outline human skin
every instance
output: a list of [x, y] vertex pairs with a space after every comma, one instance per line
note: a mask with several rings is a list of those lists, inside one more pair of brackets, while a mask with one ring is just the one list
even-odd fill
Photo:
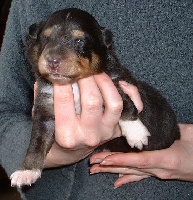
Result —
[[[72, 89], [71, 85], [54, 85], [54, 100], [55, 122], [55, 141], [45, 159], [44, 168], [57, 167], [74, 163], [80, 161], [86, 157], [102, 144], [117, 137], [121, 137], [121, 132], [118, 123], [122, 111], [123, 103], [120, 95], [110, 78], [104, 73], [83, 79], [78, 82], [80, 90], [82, 111], [80, 115], [77, 115], [75, 111], [74, 100]], [[143, 109], [143, 105], [141, 101], [140, 96], [136, 87], [125, 82], [120, 82], [120, 85], [124, 92], [129, 95], [131, 99], [135, 102], [136, 106], [139, 111]], [[105, 107], [103, 112], [103, 103]]]
[[153, 151], [149, 151], [138, 153], [131, 153], [109, 152], [103, 152], [95, 154], [90, 158], [90, 163], [94, 165], [90, 169], [91, 174], [103, 172], [110, 173], [116, 173], [121, 174], [114, 184], [115, 188], [119, 187], [124, 184], [131, 182], [138, 181], [153, 176], [162, 179], [175, 179], [187, 181], [193, 181], [193, 124], [179, 124], [181, 135], [181, 139], [174, 142], [174, 144], [170, 147], [166, 149]]

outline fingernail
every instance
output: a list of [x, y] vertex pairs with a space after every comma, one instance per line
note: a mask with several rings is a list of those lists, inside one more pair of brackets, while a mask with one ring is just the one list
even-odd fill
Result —
[[99, 164], [104, 165], [113, 165], [115, 164], [111, 161], [103, 161]]
[[102, 162], [102, 159], [97, 159], [90, 161], [90, 164], [98, 164]]
[[91, 172], [90, 171], [90, 175], [96, 174], [101, 172], [99, 170], [95, 170]]
[[114, 184], [114, 189], [116, 189], [120, 187], [122, 185], [117, 184], [115, 186]]

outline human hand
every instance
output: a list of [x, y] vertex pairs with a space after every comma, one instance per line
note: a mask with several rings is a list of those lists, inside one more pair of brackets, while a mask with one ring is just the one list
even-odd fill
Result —
[[139, 181], [143, 179], [148, 177], [153, 176], [157, 177], [161, 179], [175, 179], [189, 181], [193, 181], [193, 128], [193, 124], [179, 124], [181, 135], [181, 139], [175, 141], [173, 145], [169, 148], [161, 150], [141, 152], [142, 153], [126, 153], [104, 152], [98, 153], [94, 155], [90, 158], [90, 163], [94, 164], [90, 170], [91, 174], [102, 172], [114, 173], [123, 174], [115, 181], [114, 185], [116, 188], [122, 185], [130, 182]]
[[[116, 137], [121, 137], [121, 132], [118, 123], [122, 110], [122, 99], [110, 78], [104, 73], [83, 79], [78, 82], [80, 90], [82, 111], [80, 115], [76, 115], [72, 89], [71, 85], [54, 85], [55, 132], [55, 141], [46, 157], [44, 168], [55, 167], [74, 163], [86, 157], [96, 148], [102, 144]], [[138, 110], [142, 110], [143, 106], [137, 88], [122, 81], [120, 85], [124, 92], [130, 96], [135, 103]], [[105, 107], [103, 112], [103, 103]]]

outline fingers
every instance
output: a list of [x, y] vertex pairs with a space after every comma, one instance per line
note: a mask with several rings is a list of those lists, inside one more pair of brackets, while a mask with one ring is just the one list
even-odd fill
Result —
[[70, 129], [73, 127], [76, 120], [76, 116], [74, 103], [74, 99], [71, 85], [54, 85], [54, 102], [55, 122], [55, 130], [56, 134], [55, 135], [56, 141], [58, 137], [59, 138], [58, 140], [59, 142], [64, 135], [63, 134], [65, 131], [65, 137], [68, 138], [68, 134], [71, 134], [72, 130]]
[[152, 167], [151, 158], [144, 156], [144, 152], [141, 153], [121, 153], [113, 154], [107, 157], [103, 160], [101, 164], [104, 165], [109, 165], [110, 162], [111, 164], [112, 165], [125, 166], [141, 168], [146, 168], [146, 167], [151, 165]]
[[137, 169], [131, 168], [124, 166], [125, 167], [120, 166], [104, 165], [98, 164], [94, 164], [96, 165], [93, 165], [90, 169], [91, 174], [100, 173], [98, 172], [108, 173], [123, 174], [123, 175], [128, 174], [136, 175], [140, 176], [145, 175], [150, 175], [150, 174], [143, 171], [141, 171]]
[[[86, 136], [97, 143], [97, 139], [98, 137], [98, 142], [111, 139], [113, 137], [120, 136], [121, 133], [117, 127], [116, 128], [117, 131], [115, 131], [115, 126], [117, 126], [122, 110], [122, 99], [112, 81], [105, 73], [86, 78], [79, 81], [79, 85], [81, 94], [81, 100], [82, 108], [81, 119], [82, 127], [86, 128], [90, 132], [88, 136]], [[116, 136], [114, 135], [116, 132]]]
[[115, 181], [114, 186], [116, 188], [117, 188], [127, 183], [132, 182], [140, 181], [141, 180], [149, 177], [153, 175], [133, 169], [130, 169], [126, 167], [108, 166], [101, 166], [100, 164], [96, 164], [90, 168], [90, 173], [92, 174], [101, 173], [99, 172], [108, 173], [112, 173], [119, 174], [119, 178]]
[[101, 173], [108, 173], [119, 174], [119, 178], [116, 180], [114, 184], [115, 188], [119, 187], [124, 184], [131, 182], [139, 181], [145, 178], [152, 176], [153, 175], [143, 171], [141, 171], [137, 169], [134, 169], [126, 167], [110, 166], [106, 166], [98, 164], [94, 164], [90, 169], [90, 173], [92, 174]]
[[96, 129], [101, 122], [102, 114], [103, 110], [102, 109], [103, 104], [103, 100], [99, 89], [93, 77], [90, 77], [82, 79], [78, 82], [79, 86], [81, 95], [81, 102], [82, 108], [81, 119], [82, 127], [92, 131], [91, 129]]
[[132, 153], [120, 154], [120, 156], [116, 155], [118, 156], [112, 155], [112, 156], [107, 158], [107, 159], [103, 161], [103, 164], [107, 163], [111, 161], [112, 163], [116, 165], [116, 164], [122, 166], [126, 166], [143, 169], [149, 168], [153, 168], [158, 166], [156, 165], [160, 166], [160, 162], [158, 165], [157, 161], [159, 160], [159, 162], [163, 160], [163, 155], [156, 154], [155, 151], [153, 152], [148, 152], [136, 153]]
[[115, 181], [114, 186], [116, 188], [117, 188], [127, 183], [139, 181], [141, 180], [150, 177], [147, 175], [140, 175], [142, 176], [134, 175], [124, 175], [122, 176]]
[[109, 156], [116, 153], [108, 151], [102, 151], [104, 152], [100, 152], [95, 154], [90, 157], [90, 164], [99, 164], [108, 156]]
[[[90, 170], [91, 174], [102, 172], [110, 173], [127, 174], [141, 176], [147, 175], [148, 177], [150, 174], [153, 175], [149, 171], [143, 168], [142, 169], [137, 166], [133, 167], [129, 165], [126, 164], [126, 162], [117, 162], [110, 158], [116, 157], [114, 158], [118, 157], [121, 161], [123, 160], [126, 153], [119, 153], [105, 152], [101, 152], [91, 156], [90, 161], [91, 165], [92, 164], [95, 164], [91, 167]], [[128, 155], [127, 158], [128, 160]], [[93, 163], [98, 163], [96, 164]], [[129, 152], [128, 154], [130, 154]]]
[[138, 153], [116, 153], [112, 154], [98, 153], [91, 157], [92, 164], [95, 163], [99, 163], [92, 166], [90, 170], [92, 174], [101, 172], [112, 173], [127, 174], [139, 176], [153, 176], [157, 177], [161, 179], [180, 179], [180, 176], [178, 172], [181, 166], [181, 161], [179, 158], [179, 154], [173, 153], [172, 154], [172, 150], [168, 149], [164, 149], [164, 150], [146, 152]]
[[107, 126], [111, 126], [109, 127], [115, 126], [118, 122], [121, 115], [122, 110], [123, 106], [122, 98], [121, 97], [117, 90], [112, 81], [108, 76], [107, 74], [103, 73], [99, 75], [95, 75], [94, 78], [98, 86], [103, 97], [104, 101], [105, 108], [103, 116], [103, 123]]
[[98, 153], [92, 156], [91, 159], [92, 163], [97, 163], [94, 161], [100, 161], [102, 160], [103, 161], [99, 163], [102, 165], [122, 166], [126, 166], [131, 168], [146, 169], [159, 168], [163, 167], [164, 168], [170, 166], [172, 167], [172, 155], [170, 156], [167, 151], [168, 150], [161, 150], [157, 151], [149, 151], [138, 153], [112, 153], [108, 155], [106, 152]]
[[[112, 81], [107, 74], [103, 73], [102, 74], [89, 77], [79, 80], [78, 83], [80, 91], [81, 105], [82, 108], [80, 116], [77, 116], [75, 110], [73, 90], [71, 85], [54, 85], [54, 105], [56, 133], [55, 136], [56, 142], [64, 143], [69, 145], [69, 147], [73, 146], [77, 144], [85, 144], [93, 147], [103, 143], [113, 138], [120, 136], [121, 132], [118, 125], [119, 119], [121, 115], [123, 104], [122, 99]], [[129, 94], [128, 90], [128, 86], [122, 83], [122, 87], [125, 92]], [[133, 88], [135, 90], [131, 89], [132, 96], [137, 93], [136, 87]], [[136, 98], [138, 102], [140, 98]], [[103, 105], [105, 105], [104, 111], [103, 109]]]
[[80, 91], [81, 105], [82, 109], [78, 123], [79, 131], [75, 130], [77, 134], [76, 140], [78, 136], [79, 137], [79, 141], [91, 147], [94, 147], [100, 144], [102, 137], [101, 139], [102, 132], [102, 128], [101, 124], [103, 111], [103, 100], [99, 89], [95, 82], [93, 77], [88, 77], [78, 81], [78, 83]]
[[141, 112], [143, 109], [143, 104], [139, 93], [137, 87], [124, 81], [120, 81], [119, 84], [124, 93], [128, 95], [134, 103], [139, 112]]

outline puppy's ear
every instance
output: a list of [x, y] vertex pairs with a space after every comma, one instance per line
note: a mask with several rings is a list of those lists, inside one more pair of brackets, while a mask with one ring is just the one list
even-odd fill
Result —
[[102, 35], [103, 37], [103, 41], [106, 46], [108, 49], [112, 49], [113, 45], [113, 35], [111, 31], [105, 28], [101, 27]]
[[44, 22], [39, 22], [41, 23], [36, 23], [32, 24], [29, 28], [29, 37], [32, 39], [37, 39], [38, 34], [39, 34], [42, 29], [44, 25]]

